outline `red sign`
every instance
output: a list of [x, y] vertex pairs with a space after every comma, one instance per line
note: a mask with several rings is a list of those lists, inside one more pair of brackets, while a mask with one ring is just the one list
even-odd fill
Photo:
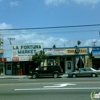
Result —
[[6, 62], [8, 60], [5, 58], [0, 58], [0, 62]]
[[13, 56], [12, 61], [19, 61], [19, 57], [14, 57]]

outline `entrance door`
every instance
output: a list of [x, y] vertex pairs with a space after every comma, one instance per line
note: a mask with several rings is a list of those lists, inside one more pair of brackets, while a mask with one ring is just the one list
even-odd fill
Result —
[[67, 68], [66, 66], [67, 73], [73, 72], [72, 71], [72, 61], [67, 61]]
[[65, 62], [63, 61], [61, 61], [60, 64], [62, 68], [64, 73], [65, 73]]
[[12, 68], [11, 64], [7, 64], [6, 67], [6, 73], [7, 75], [11, 75], [12, 73]]

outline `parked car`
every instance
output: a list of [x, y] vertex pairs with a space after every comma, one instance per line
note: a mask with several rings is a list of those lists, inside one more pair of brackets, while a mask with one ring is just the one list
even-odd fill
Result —
[[68, 74], [68, 77], [73, 77], [73, 78], [81, 76], [79, 77], [84, 76], [85, 76], [98, 77], [96, 76], [100, 75], [100, 70], [96, 70], [92, 68], [82, 68], [77, 71], [72, 72]]
[[37, 70], [30, 71], [30, 75], [31, 75], [33, 79], [34, 77], [34, 79], [38, 77], [49, 76], [53, 76], [54, 78], [58, 78], [59, 76], [63, 74], [63, 70], [62, 70], [61, 66], [56, 65], [54, 66], [42, 66], [38, 68], [35, 69]]

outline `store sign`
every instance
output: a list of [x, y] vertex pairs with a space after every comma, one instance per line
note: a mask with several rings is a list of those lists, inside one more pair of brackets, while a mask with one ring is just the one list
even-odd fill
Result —
[[80, 54], [87, 54], [87, 48], [80, 48], [76, 49], [66, 49], [67, 54], [77, 54], [75, 53]]
[[100, 58], [100, 47], [93, 47], [92, 50], [92, 56], [95, 58]]
[[14, 57], [13, 56], [12, 61], [19, 61], [19, 57]]
[[100, 47], [94, 47], [93, 46], [92, 51], [97, 51], [95, 50], [100, 51]]
[[66, 49], [44, 49], [46, 55], [50, 55], [48, 56], [55, 55], [66, 55]]
[[0, 54], [3, 54], [4, 52], [4, 50], [2, 49], [0, 49]]
[[28, 61], [32, 56], [33, 55], [37, 52], [40, 52], [38, 51], [43, 50], [43, 44], [25, 44], [21, 45], [12, 45], [12, 60], [15, 61]]
[[6, 62], [7, 60], [7, 58], [0, 58], [0, 62]]

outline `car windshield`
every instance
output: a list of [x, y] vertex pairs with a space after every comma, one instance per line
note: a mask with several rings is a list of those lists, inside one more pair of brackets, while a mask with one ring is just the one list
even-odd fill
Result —
[[89, 68], [93, 71], [97, 71], [95, 69], [91, 68]]

